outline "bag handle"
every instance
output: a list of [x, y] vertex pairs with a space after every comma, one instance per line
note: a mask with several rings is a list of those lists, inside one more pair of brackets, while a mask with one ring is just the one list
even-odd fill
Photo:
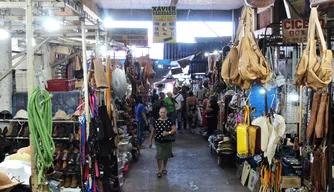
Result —
[[241, 17], [240, 15], [239, 22], [235, 38], [233, 45], [233, 47], [236, 47], [239, 41], [239, 39], [241, 31], [243, 28], [245, 20], [245, 18], [247, 10], [247, 6], [244, 6], [242, 10]]
[[327, 48], [324, 37], [323, 31], [321, 27], [321, 25], [319, 21], [317, 8], [312, 8], [313, 11], [314, 9], [314, 17], [315, 27], [317, 34], [317, 35], [320, 39], [320, 46], [321, 44], [320, 48], [323, 53]]
[[246, 105], [244, 108], [244, 124], [249, 126], [250, 124], [250, 109], [249, 105]]

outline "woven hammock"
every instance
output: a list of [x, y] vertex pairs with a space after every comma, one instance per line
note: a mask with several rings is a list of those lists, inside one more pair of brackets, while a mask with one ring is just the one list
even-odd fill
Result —
[[273, 4], [274, 4], [275, 0], [245, 0], [245, 4], [246, 4], [252, 7], [262, 8], [263, 7], [267, 7]]

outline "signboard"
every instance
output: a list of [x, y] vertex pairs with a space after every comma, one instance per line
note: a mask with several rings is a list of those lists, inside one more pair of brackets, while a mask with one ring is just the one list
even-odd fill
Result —
[[110, 35], [112, 40], [123, 43], [128, 46], [147, 47], [148, 45], [148, 29], [146, 28], [112, 28], [110, 31], [111, 35]]
[[[283, 20], [282, 30], [283, 36], [283, 42], [286, 43], [303, 43], [307, 42], [308, 24], [309, 23], [301, 19], [295, 19], [289, 20], [291, 19], [285, 19], [287, 20]], [[322, 27], [324, 27], [326, 23], [326, 20], [321, 18], [319, 20]]]
[[177, 14], [176, 7], [160, 6], [156, 7], [152, 7], [152, 11], [153, 29], [153, 43], [176, 43], [176, 18]]

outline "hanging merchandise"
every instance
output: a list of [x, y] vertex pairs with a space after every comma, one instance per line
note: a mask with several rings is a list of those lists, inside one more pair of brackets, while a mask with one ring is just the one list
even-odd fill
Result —
[[127, 82], [125, 72], [118, 68], [112, 72], [112, 84], [113, 92], [115, 97], [122, 98], [124, 97], [127, 90]]
[[[332, 80], [332, 50], [327, 49], [322, 29], [319, 21], [318, 16], [317, 8], [312, 8], [309, 20], [308, 36], [308, 40], [306, 48], [305, 48], [299, 61], [295, 75], [295, 79], [294, 84], [298, 86], [304, 85], [313, 89], [313, 90], [317, 90], [325, 88]], [[315, 33], [320, 40], [320, 58], [319, 60], [316, 51], [316, 45], [317, 41], [315, 37]]]
[[[266, 84], [269, 80], [271, 71], [269, 67], [266, 59], [261, 52], [256, 40], [253, 30], [252, 21], [252, 9], [248, 6], [244, 6], [242, 11], [242, 15], [239, 22], [238, 29], [236, 34], [236, 38], [230, 53], [226, 58], [223, 63], [222, 72], [221, 70], [222, 77], [227, 84], [231, 84], [240, 85], [245, 91], [251, 88], [253, 83], [255, 82], [260, 85]], [[239, 38], [241, 40], [239, 43]], [[238, 75], [235, 74], [238, 72]]]
[[275, 2], [275, 0], [245, 0], [245, 3], [248, 5], [258, 8], [262, 8], [267, 7], [274, 4]]
[[285, 79], [283, 75], [281, 73], [276, 67], [277, 65], [277, 61], [275, 53], [275, 49], [272, 47], [267, 47], [266, 53], [266, 57], [268, 60], [269, 65], [272, 70], [270, 74], [270, 80], [263, 86], [265, 89], [270, 90], [273, 88], [283, 86], [285, 83]]
[[94, 75], [97, 88], [107, 88], [109, 87], [106, 76], [104, 70], [104, 66], [102, 64], [100, 59], [98, 58], [93, 58], [91, 62], [91, 66], [93, 67], [94, 71]]
[[249, 143], [248, 138], [249, 140], [248, 132], [248, 128], [250, 124], [250, 109], [248, 105], [244, 107], [244, 122], [243, 124], [239, 124], [236, 129], [237, 135], [237, 153], [240, 155], [248, 155], [249, 153]]
[[[44, 175], [45, 170], [52, 166], [53, 160], [53, 155], [55, 150], [55, 146], [54, 142], [52, 138], [52, 114], [51, 99], [52, 95], [50, 95], [47, 91], [37, 88], [33, 90], [29, 99], [28, 110], [28, 117], [29, 127], [31, 135], [34, 148], [34, 152], [33, 156], [36, 166], [38, 170], [38, 184], [42, 184], [42, 182], [45, 182]], [[40, 101], [42, 96], [42, 102]]]

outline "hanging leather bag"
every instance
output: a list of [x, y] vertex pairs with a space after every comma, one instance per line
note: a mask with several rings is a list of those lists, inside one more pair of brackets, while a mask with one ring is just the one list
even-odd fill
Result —
[[[313, 90], [317, 90], [325, 88], [331, 81], [332, 77], [332, 51], [327, 49], [322, 29], [319, 21], [318, 16], [317, 8], [312, 8], [309, 21], [308, 36], [308, 40], [307, 45], [297, 66], [297, 69], [295, 75], [295, 79], [294, 84], [298, 86], [304, 85], [313, 89]], [[318, 58], [316, 51], [316, 43], [315, 34], [320, 40], [320, 61]]]
[[251, 17], [252, 15], [252, 11], [250, 7], [247, 7], [246, 18], [245, 34], [241, 41], [240, 46], [239, 53], [240, 57], [239, 64], [239, 73], [244, 80], [252, 81], [256, 81], [260, 86], [268, 82], [270, 78], [270, 69], [267, 61], [261, 52], [258, 46], [254, 33], [252, 29], [253, 28], [252, 23]]
[[320, 102], [321, 94], [317, 93], [315, 93], [313, 97], [312, 107], [311, 111], [311, 115], [306, 132], [306, 139], [309, 140], [310, 140], [311, 137], [313, 132], [314, 132], [315, 124], [317, 120], [316, 121]]
[[240, 78], [238, 70], [239, 56], [238, 48], [239, 36], [241, 32], [244, 25], [246, 13], [246, 8], [245, 6], [242, 10], [241, 17], [240, 17], [236, 35], [235, 40], [232, 47], [231, 48], [229, 53], [225, 59], [224, 60], [222, 66], [221, 75], [224, 80], [225, 83], [228, 84], [240, 85]]

